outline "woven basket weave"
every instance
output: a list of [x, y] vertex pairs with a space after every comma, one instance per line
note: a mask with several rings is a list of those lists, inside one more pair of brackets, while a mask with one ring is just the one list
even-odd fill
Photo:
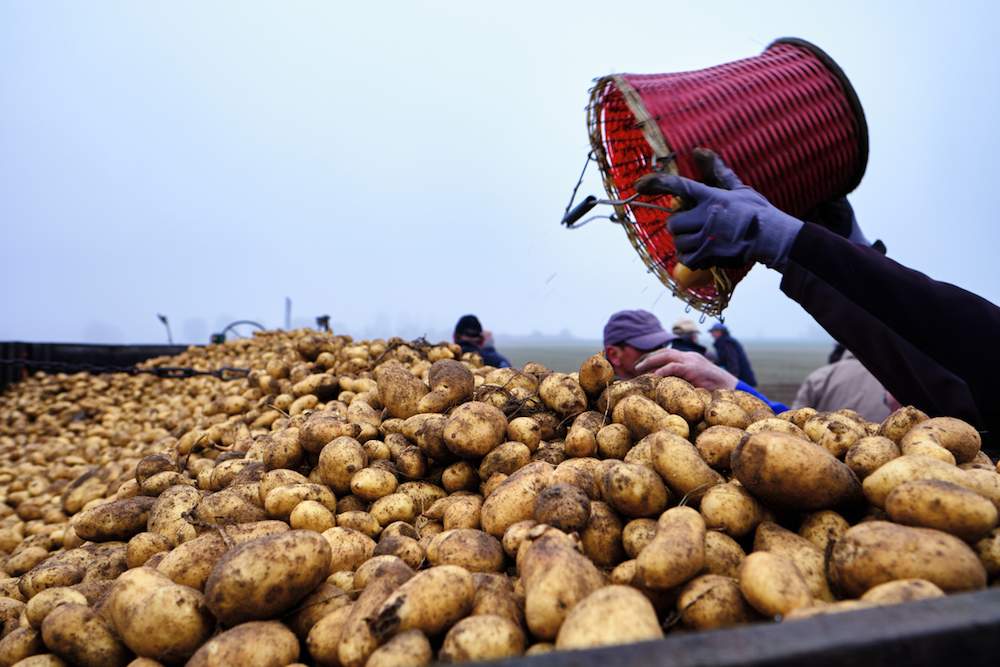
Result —
[[[650, 75], [626, 74], [601, 77], [593, 87], [587, 113], [591, 144], [610, 198], [623, 201], [635, 194], [633, 184], [640, 175], [656, 171], [702, 180], [691, 155], [696, 147], [711, 148], [746, 183], [788, 214], [798, 217], [828, 198], [847, 194], [859, 184], [866, 168], [868, 152], [867, 124], [854, 88], [834, 61], [819, 48], [803, 40], [788, 38], [775, 41], [758, 56], [697, 71]], [[633, 245], [649, 269], [678, 296], [709, 316], [718, 316], [728, 304], [737, 283], [751, 270], [752, 264], [736, 269], [713, 269], [714, 283], [698, 288], [684, 289], [672, 278], [676, 262], [673, 240], [666, 228], [667, 212], [620, 203], [614, 207]], [[671, 202], [665, 197], [643, 198], [645, 202], [669, 207]]]

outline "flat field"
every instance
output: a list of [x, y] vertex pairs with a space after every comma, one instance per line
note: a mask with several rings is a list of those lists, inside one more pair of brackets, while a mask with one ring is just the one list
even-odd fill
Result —
[[[790, 405], [801, 382], [810, 372], [825, 364], [832, 345], [824, 342], [790, 342], [748, 341], [743, 343], [758, 380], [758, 390], [770, 399]], [[563, 344], [541, 345], [498, 345], [498, 349], [509, 359], [514, 367], [520, 367], [530, 361], [539, 363], [554, 371], [569, 373], [578, 371], [583, 360], [602, 349], [600, 341], [575, 342]]]

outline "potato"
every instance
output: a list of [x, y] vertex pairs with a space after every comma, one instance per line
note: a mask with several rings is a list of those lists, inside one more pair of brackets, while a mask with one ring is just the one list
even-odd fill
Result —
[[81, 512], [75, 518], [74, 525], [77, 535], [84, 540], [99, 542], [118, 540], [126, 541], [138, 533], [146, 530], [150, 512], [156, 502], [155, 498], [144, 496], [113, 501]]
[[538, 523], [547, 524], [569, 533], [582, 531], [589, 524], [591, 509], [591, 503], [586, 493], [576, 486], [566, 483], [557, 483], [549, 486], [542, 490], [536, 498], [534, 505], [534, 518]]
[[1000, 575], [1000, 530], [994, 529], [988, 535], [972, 545], [982, 563], [986, 569], [988, 577], [991, 580]]
[[480, 530], [468, 529], [454, 529], [441, 532], [431, 539], [426, 550], [427, 559], [433, 566], [444, 565], [459, 565], [470, 572], [501, 572], [504, 567], [504, 554], [502, 545], [498, 539]]
[[659, 639], [664, 636], [655, 610], [649, 599], [634, 587], [620, 585], [609, 585], [596, 590], [581, 600], [572, 608], [562, 624], [556, 638], [556, 648], [560, 650], [583, 649]]
[[572, 538], [559, 530], [547, 526], [539, 525], [529, 533], [521, 545], [518, 556], [518, 570], [524, 593], [525, 620], [533, 636], [546, 640], [555, 639], [566, 615], [574, 605], [605, 584], [603, 576], [594, 564], [579, 551], [577, 545]]
[[462, 457], [480, 459], [505, 441], [507, 426], [507, 418], [501, 410], [488, 404], [476, 401], [471, 401], [458, 406], [451, 414], [444, 426], [443, 435], [444, 443], [451, 452]]
[[542, 401], [547, 408], [563, 416], [576, 414], [586, 410], [588, 403], [586, 392], [577, 380], [564, 373], [552, 372], [544, 376], [539, 383], [538, 392]]
[[711, 468], [700, 455], [696, 447], [683, 437], [669, 431], [664, 430], [649, 435], [646, 439], [650, 442], [652, 465], [669, 489], [684, 502], [697, 508], [703, 495], [714, 486], [726, 482], [721, 474]]
[[444, 358], [433, 362], [428, 372], [428, 383], [430, 387], [430, 392], [424, 395], [419, 401], [416, 407], [418, 412], [443, 412], [452, 406], [463, 402], [471, 398], [474, 388], [474, 378], [472, 372], [461, 363], [453, 359]]
[[[6, 634], [0, 633], [0, 665], [7, 667], [17, 664], [31, 666], [30, 662], [20, 662], [31, 657], [45, 654], [47, 650], [43, 641], [40, 630], [30, 626], [21, 626]], [[66, 663], [52, 654], [48, 654], [65, 666]]]
[[716, 574], [706, 574], [697, 577], [684, 586], [677, 600], [677, 610], [684, 625], [695, 630], [706, 630], [754, 622], [762, 618], [746, 600], [740, 590], [739, 582], [735, 578]]
[[398, 480], [395, 474], [386, 468], [373, 465], [357, 471], [352, 477], [350, 483], [350, 493], [355, 496], [367, 502], [371, 502], [395, 492], [398, 486]]
[[280, 621], [251, 621], [236, 626], [213, 637], [203, 644], [185, 664], [185, 667], [225, 667], [229, 665], [262, 664], [288, 665], [298, 660], [300, 651], [298, 637]]
[[976, 542], [984, 537], [997, 526], [1000, 519], [996, 506], [989, 500], [974, 492], [951, 482], [930, 479], [904, 482], [895, 488], [886, 498], [885, 511], [893, 521], [906, 525], [938, 529], [956, 536], [968, 542]]
[[706, 405], [696, 388], [683, 378], [668, 375], [657, 384], [654, 401], [670, 413], [681, 417], [691, 424], [699, 422], [703, 419]]
[[337, 519], [332, 511], [324, 504], [316, 500], [304, 500], [295, 506], [289, 516], [288, 522], [292, 529], [310, 530], [320, 533], [337, 525]]
[[965, 421], [952, 417], [936, 417], [924, 420], [910, 428], [899, 442], [901, 452], [906, 455], [924, 455], [942, 459], [951, 463], [965, 463], [975, 459], [981, 448], [981, 438], [977, 430]]
[[514, 441], [508, 441], [501, 444], [486, 455], [482, 460], [478, 469], [479, 479], [485, 482], [495, 473], [511, 474], [530, 463], [532, 451], [526, 444]]
[[684, 584], [698, 574], [704, 565], [706, 524], [698, 511], [688, 506], [678, 506], [666, 510], [658, 518], [656, 532], [651, 542], [640, 551], [636, 559], [636, 573], [642, 583], [652, 589], [665, 589]]
[[740, 538], [753, 532], [762, 521], [773, 520], [773, 513], [742, 486], [737, 482], [728, 482], [710, 487], [701, 499], [699, 509], [704, 519], [708, 530], [718, 531], [735, 538]]
[[722, 425], [714, 425], [707, 428], [696, 436], [694, 444], [703, 460], [712, 468], [718, 470], [729, 470], [731, 466], [731, 456], [739, 442], [746, 433], [743, 429]]
[[235, 547], [222, 556], [213, 568], [205, 586], [205, 602], [219, 622], [230, 627], [247, 621], [272, 619], [294, 607], [297, 602], [326, 578], [330, 571], [333, 550], [324, 536], [309, 530], [292, 530], [255, 539]]
[[632, 447], [633, 439], [627, 426], [623, 424], [610, 424], [601, 428], [595, 436], [598, 453], [601, 458], [623, 459]]
[[410, 630], [396, 635], [383, 645], [376, 649], [367, 660], [364, 667], [398, 667], [417, 666], [430, 663], [433, 658], [433, 650], [429, 641], [425, 635], [418, 630]]
[[705, 559], [701, 574], [716, 574], [736, 579], [738, 575], [739, 568], [746, 557], [746, 553], [740, 543], [728, 535], [719, 531], [707, 530], [705, 537]]
[[129, 570], [118, 577], [107, 595], [107, 613], [112, 621], [116, 633], [128, 647], [139, 656], [162, 660], [167, 656], [175, 656], [173, 660], [181, 662], [193, 653], [215, 630], [216, 622], [205, 603], [204, 596], [193, 588], [176, 584], [163, 574], [146, 566]]
[[264, 500], [264, 508], [271, 519], [287, 521], [298, 504], [307, 500], [318, 501], [331, 512], [336, 512], [337, 502], [333, 492], [326, 485], [307, 483], [305, 484], [288, 484], [276, 487], [269, 492]]
[[420, 412], [420, 401], [431, 391], [427, 384], [417, 376], [400, 367], [394, 366], [385, 366], [380, 370], [377, 380], [378, 395], [391, 415], [398, 418], [406, 419]]
[[296, 607], [283, 618], [284, 623], [293, 631], [300, 640], [306, 641], [310, 632], [317, 622], [327, 614], [353, 603], [350, 596], [343, 588], [324, 582], [300, 600]]
[[864, 429], [854, 420], [844, 415], [833, 412], [817, 412], [804, 422], [802, 429], [811, 440], [826, 449], [837, 458], [842, 459], [852, 445], [867, 434]]
[[585, 555], [600, 568], [610, 569], [626, 558], [623, 543], [623, 537], [624, 523], [618, 513], [613, 510], [610, 505], [600, 501], [592, 501], [590, 505], [590, 515], [587, 525], [579, 534], [580, 545]]
[[861, 601], [869, 602], [880, 605], [895, 604], [916, 600], [936, 598], [945, 596], [944, 591], [930, 581], [919, 579], [903, 579], [885, 582], [869, 589], [860, 597]]
[[794, 562], [807, 583], [814, 601], [832, 602], [836, 599], [827, 582], [825, 552], [808, 540], [774, 522], [763, 522], [756, 529], [754, 539], [754, 552], [767, 552], [785, 556]]
[[[289, 530], [288, 525], [283, 522], [270, 520], [242, 526], [229, 526], [217, 531], [207, 532], [170, 550], [154, 568], [177, 584], [188, 586], [202, 592], [212, 568], [233, 543], [239, 544], [256, 538]], [[225, 539], [221, 533], [225, 532]]]
[[728, 400], [714, 399], [705, 407], [704, 420], [709, 426], [719, 425], [723, 425], [735, 428], [746, 429], [751, 423], [748, 413], [736, 403]]
[[612, 365], [605, 357], [603, 351], [587, 358], [580, 367], [578, 375], [579, 383], [587, 395], [596, 398], [610, 384], [614, 381], [614, 369]]
[[858, 504], [863, 498], [861, 484], [850, 468], [823, 447], [804, 439], [778, 432], [766, 431], [746, 437], [735, 449], [732, 456], [732, 473], [748, 491], [763, 502], [777, 507], [803, 511], [811, 511]]
[[885, 521], [872, 520], [855, 525], [838, 540], [830, 554], [828, 568], [832, 584], [846, 597], [856, 598], [875, 586], [892, 580], [917, 578], [926, 579], [948, 593], [981, 589], [986, 586], [986, 572], [975, 551], [967, 544], [955, 536], [933, 529], [907, 526]]
[[928, 419], [928, 415], [912, 406], [904, 406], [899, 408], [887, 417], [880, 426], [877, 435], [885, 437], [891, 440], [898, 445], [906, 433], [914, 426], [919, 423]]
[[652, 517], [658, 516], [674, 500], [674, 496], [668, 489], [661, 478], [654, 470], [642, 465], [608, 460], [614, 464], [605, 468], [600, 483], [605, 501], [623, 515], [629, 518]]
[[388, 595], [375, 611], [369, 625], [372, 635], [382, 643], [396, 634], [410, 630], [419, 630], [429, 638], [438, 637], [471, 612], [475, 590], [471, 575], [465, 568], [451, 565], [440, 565], [419, 572]]
[[24, 613], [25, 619], [30, 626], [39, 630], [45, 618], [53, 609], [62, 604], [72, 603], [85, 605], [89, 604], [87, 598], [81, 593], [69, 587], [63, 586], [42, 590], [28, 600]]
[[507, 440], [515, 442], [519, 442], [525, 445], [533, 452], [538, 448], [541, 438], [541, 427], [535, 419], [525, 416], [520, 417], [515, 417], [508, 422], [507, 431]]
[[513, 473], [485, 499], [481, 511], [481, 524], [484, 531], [499, 539], [511, 525], [534, 518], [534, 504], [538, 494], [547, 486], [549, 477], [554, 469], [552, 464], [545, 462], [534, 462]]
[[744, 433], [751, 434], [766, 430], [782, 432], [787, 434], [805, 438], [810, 438], [804, 430], [791, 421], [773, 416], [754, 421], [746, 427]]
[[861, 438], [850, 447], [844, 457], [845, 464], [862, 480], [881, 466], [891, 460], [901, 455], [899, 446], [890, 439], [884, 436], [875, 435]]
[[425, 548], [413, 537], [402, 535], [392, 535], [379, 540], [372, 553], [373, 557], [384, 555], [393, 555], [400, 558], [414, 570], [420, 569], [426, 557]]
[[525, 634], [519, 625], [507, 618], [495, 615], [474, 615], [460, 620], [449, 630], [444, 639], [438, 655], [439, 660], [446, 663], [497, 660], [507, 657], [519, 656], [524, 653], [526, 642]]
[[65, 603], [54, 608], [45, 618], [41, 626], [41, 635], [46, 648], [71, 664], [83, 667], [124, 667], [131, 661], [131, 654], [104, 618], [88, 605], [73, 603]]
[[132, 537], [128, 542], [126, 553], [126, 565], [130, 568], [142, 566], [153, 554], [169, 551], [173, 545], [170, 539], [163, 535], [143, 531]]
[[[403, 583], [414, 576], [414, 572], [399, 559], [394, 559], [381, 565], [368, 584], [360, 594], [342, 623], [338, 619], [330, 622], [331, 628], [321, 619], [310, 632], [307, 642], [310, 648], [311, 655], [316, 656], [314, 649], [329, 657], [325, 663], [335, 665], [338, 663], [331, 659], [331, 640], [336, 642], [336, 660], [344, 667], [363, 667], [369, 656], [378, 648], [379, 642], [371, 632], [370, 621], [387, 597]], [[337, 640], [330, 636], [335, 633]]]
[[369, 513], [384, 527], [396, 521], [412, 521], [417, 515], [417, 508], [410, 495], [400, 492], [395, 492], [382, 497], [373, 502], [369, 509]]
[[878, 508], [884, 509], [887, 497], [896, 487], [905, 482], [921, 479], [935, 479], [954, 483], [974, 491], [978, 489], [978, 485], [968, 472], [937, 458], [913, 455], [902, 455], [889, 461], [867, 476], [862, 483], [863, 492], [869, 503]]
[[804, 516], [798, 528], [798, 535], [806, 539], [818, 547], [825, 553], [850, 527], [850, 523], [840, 514], [831, 510], [821, 510], [809, 513]]
[[808, 584], [795, 563], [788, 557], [764, 551], [755, 551], [747, 555], [740, 569], [739, 578], [740, 590], [747, 601], [758, 613], [767, 618], [783, 617], [796, 608], [812, 606], [813, 598]]
[[322, 535], [329, 545], [331, 557], [329, 565], [328, 574], [341, 571], [354, 571], [371, 556], [376, 545], [374, 539], [355, 529], [337, 526], [324, 531]]

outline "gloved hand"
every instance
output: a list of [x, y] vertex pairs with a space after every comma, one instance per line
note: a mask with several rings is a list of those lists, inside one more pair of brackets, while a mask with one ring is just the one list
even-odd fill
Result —
[[746, 185], [710, 150], [699, 148], [694, 151], [693, 157], [706, 182], [702, 183], [674, 175], [646, 174], [635, 181], [635, 191], [645, 195], [671, 194], [681, 197], [687, 209], [670, 214], [667, 222], [668, 230], [673, 237], [678, 261], [693, 269], [714, 267], [737, 268], [756, 260], [779, 271], [783, 271], [792, 243], [804, 223], [777, 209], [760, 194]]

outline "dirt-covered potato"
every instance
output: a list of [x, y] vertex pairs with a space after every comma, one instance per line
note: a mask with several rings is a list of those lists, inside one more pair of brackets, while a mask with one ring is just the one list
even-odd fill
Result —
[[427, 384], [417, 376], [402, 367], [390, 366], [382, 369], [377, 379], [378, 394], [381, 401], [394, 417], [406, 419], [422, 411], [419, 408], [421, 400], [431, 391]]
[[429, 638], [439, 637], [472, 611], [475, 589], [470, 572], [462, 567], [451, 565], [440, 565], [418, 572], [388, 595], [374, 611], [369, 624], [370, 632], [381, 643], [399, 633], [418, 629]]
[[222, 556], [213, 568], [205, 584], [205, 603], [220, 623], [230, 627], [247, 621], [272, 619], [293, 608], [295, 604], [328, 576], [331, 562], [331, 547], [324, 535], [306, 530], [292, 530], [251, 540], [235, 547]]
[[240, 624], [211, 638], [198, 649], [185, 664], [186, 667], [224, 667], [230, 665], [261, 664], [288, 665], [297, 662], [300, 652], [299, 639], [285, 624], [275, 620], [269, 621], [253, 621]]
[[568, 533], [581, 531], [587, 526], [590, 520], [591, 503], [586, 493], [578, 487], [568, 483], [559, 483], [550, 485], [541, 491], [536, 498], [534, 505], [534, 519], [541, 524], [547, 524]]
[[55, 607], [45, 618], [41, 626], [41, 635], [46, 648], [70, 664], [85, 667], [125, 667], [130, 661], [132, 656], [129, 650], [106, 620], [89, 605], [75, 603], [67, 603]]
[[119, 576], [108, 593], [107, 610], [117, 635], [136, 655], [161, 660], [173, 655], [176, 661], [182, 661], [196, 651], [215, 631], [216, 620], [209, 610], [201, 592], [189, 587], [176, 584], [165, 575], [149, 567], [139, 567], [128, 571]]
[[948, 462], [960, 464], [974, 460], [981, 448], [981, 438], [977, 430], [965, 421], [952, 417], [935, 417], [920, 422], [909, 429], [899, 442], [901, 452], [906, 455], [920, 455], [938, 458]]
[[873, 587], [886, 582], [899, 579], [926, 579], [948, 593], [981, 589], [986, 586], [986, 571], [973, 548], [957, 537], [934, 529], [906, 526], [886, 521], [875, 520], [859, 523], [846, 532], [835, 544], [829, 558], [828, 570], [832, 584], [843, 596], [857, 598]]
[[748, 436], [738, 445], [732, 456], [732, 469], [735, 476], [745, 488], [763, 502], [782, 508], [807, 511], [857, 504], [863, 500], [861, 484], [850, 468], [823, 447], [807, 440], [783, 433], [767, 431]]
[[731, 459], [732, 453], [746, 433], [743, 429], [722, 425], [714, 425], [707, 428], [696, 436], [694, 444], [700, 455], [709, 466], [717, 470], [729, 470], [731, 466]]
[[410, 630], [396, 635], [374, 651], [365, 663], [365, 667], [400, 667], [404, 665], [418, 666], [430, 663], [433, 657], [433, 649], [428, 638], [420, 630]]
[[475, 385], [473, 373], [465, 365], [453, 359], [444, 358], [433, 362], [428, 372], [428, 383], [430, 387], [430, 392], [424, 395], [419, 401], [416, 408], [418, 412], [443, 412], [449, 408], [471, 398]]
[[869, 589], [861, 596], [860, 600], [880, 605], [896, 604], [916, 600], [937, 598], [945, 596], [945, 592], [933, 583], [923, 579], [903, 579], [885, 582]]
[[651, 434], [644, 439], [649, 442], [653, 467], [676, 497], [697, 508], [703, 495], [714, 486], [725, 482], [725, 478], [704, 460], [695, 446], [686, 439], [670, 431], [662, 430]]
[[451, 452], [464, 458], [480, 459], [506, 440], [507, 418], [501, 410], [486, 403], [475, 401], [470, 401], [459, 406], [453, 411], [444, 426], [443, 435], [444, 443]]
[[818, 547], [825, 553], [850, 527], [850, 522], [842, 515], [832, 510], [820, 510], [815, 512], [811, 512], [804, 515], [797, 531], [798, 535], [806, 539]]
[[747, 601], [740, 590], [739, 582], [734, 577], [715, 574], [705, 574], [693, 579], [683, 587], [677, 600], [677, 610], [684, 625], [695, 630], [706, 630], [754, 622], [760, 620], [761, 616]]
[[606, 359], [603, 351], [587, 358], [581, 365], [578, 375], [578, 382], [588, 396], [596, 398], [610, 384], [614, 381], [614, 369], [610, 362]]
[[740, 590], [747, 601], [758, 613], [767, 618], [781, 617], [798, 608], [812, 606], [814, 601], [808, 583], [794, 562], [788, 557], [764, 551], [754, 551], [748, 555], [741, 566], [739, 574], [739, 584]]
[[907, 432], [914, 426], [928, 419], [928, 415], [922, 411], [911, 406], [904, 406], [897, 409], [884, 420], [878, 430], [877, 435], [886, 437], [898, 445]]
[[699, 509], [709, 530], [719, 531], [736, 539], [751, 534], [761, 522], [773, 519], [773, 513], [738, 482], [728, 482], [710, 487], [701, 498]]
[[656, 589], [668, 589], [685, 583], [697, 575], [704, 565], [706, 524], [699, 511], [687, 506], [677, 506], [666, 510], [658, 517], [656, 533], [652, 539], [639, 553], [636, 559], [636, 573], [643, 585]]
[[502, 545], [498, 539], [481, 530], [471, 529], [450, 529], [437, 534], [429, 541], [426, 551], [427, 560], [433, 565], [455, 565], [460, 566], [471, 572], [498, 572], [504, 569], [504, 554]]
[[656, 471], [644, 465], [608, 460], [610, 464], [598, 473], [599, 484], [605, 501], [626, 518], [657, 517], [675, 498]]
[[822, 602], [833, 602], [836, 598], [830, 589], [827, 579], [826, 566], [826, 552], [808, 540], [774, 522], [763, 522], [757, 527], [754, 537], [753, 552], [767, 552], [784, 556], [793, 561], [806, 581], [814, 600]]
[[686, 380], [675, 376], [669, 376], [662, 379], [657, 385], [654, 399], [659, 405], [672, 414], [678, 415], [691, 424], [695, 424], [703, 419], [706, 403], [697, 389]]
[[593, 561], [598, 567], [606, 569], [611, 568], [619, 564], [626, 556], [623, 543], [624, 522], [618, 513], [606, 503], [599, 501], [593, 501], [589, 503], [590, 515], [587, 525], [579, 533], [581, 547], [585, 555]]
[[438, 654], [439, 660], [446, 663], [498, 660], [503, 658], [519, 656], [524, 653], [526, 642], [525, 634], [520, 626], [509, 618], [490, 614], [470, 616], [459, 621], [451, 628], [445, 636]]
[[860, 480], [864, 480], [867, 476], [889, 461], [901, 455], [898, 444], [885, 436], [875, 435], [861, 438], [850, 447], [844, 457], [844, 461]]
[[722, 425], [740, 429], [745, 429], [750, 425], [751, 421], [749, 415], [737, 402], [715, 398], [705, 407], [704, 416], [704, 420], [709, 426]]
[[978, 484], [966, 471], [952, 464], [937, 458], [915, 455], [902, 455], [889, 461], [868, 475], [862, 483], [863, 492], [869, 503], [877, 508], [884, 509], [887, 497], [896, 487], [905, 482], [923, 479], [935, 479], [954, 483], [974, 491], [978, 491]]
[[539, 383], [538, 392], [541, 399], [545, 406], [563, 416], [577, 414], [586, 410], [588, 403], [586, 392], [577, 380], [565, 373], [551, 372], [543, 377]]
[[523, 467], [503, 481], [484, 501], [481, 511], [481, 524], [484, 531], [498, 538], [502, 538], [507, 528], [516, 523], [534, 518], [534, 504], [538, 495], [547, 485], [554, 466], [548, 462], [538, 461]]
[[993, 502], [974, 492], [951, 482], [931, 479], [907, 481], [894, 488], [885, 500], [885, 511], [894, 522], [906, 525], [938, 529], [956, 536], [970, 543], [976, 542], [984, 537], [997, 526], [1000, 516]]
[[539, 525], [527, 535], [521, 546], [522, 552], [518, 561], [518, 569], [525, 598], [524, 604], [526, 624], [533, 635], [544, 640], [555, 640], [566, 616], [575, 605], [591, 593], [604, 585], [604, 577], [595, 565], [579, 551], [575, 542], [569, 536], [555, 528]]
[[637, 589], [629, 586], [609, 585], [598, 589], [578, 602], [569, 612], [559, 630], [555, 643], [557, 649], [583, 649], [659, 639], [664, 636], [655, 610], [649, 599]]

